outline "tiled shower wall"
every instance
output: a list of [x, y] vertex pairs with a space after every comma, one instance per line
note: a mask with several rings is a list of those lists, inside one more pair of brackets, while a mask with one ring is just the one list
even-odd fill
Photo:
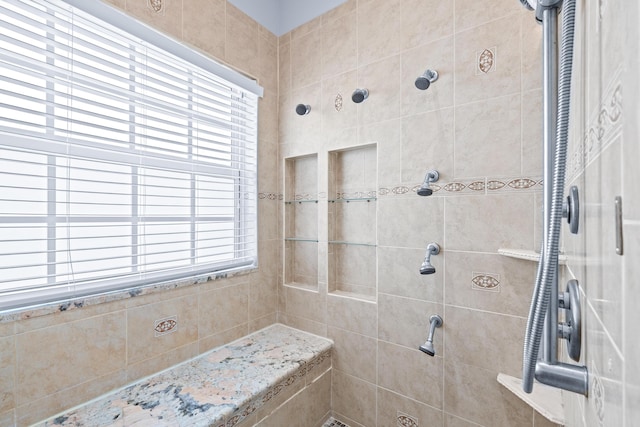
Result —
[[[564, 394], [567, 426], [635, 426], [640, 418], [640, 349], [636, 324], [640, 323], [638, 279], [640, 275], [640, 207], [638, 193], [640, 155], [638, 140], [640, 136], [640, 87], [638, 83], [640, 38], [638, 27], [640, 9], [637, 2], [621, 2], [606, 0], [595, 2], [581, 0], [577, 2], [576, 50], [568, 183], [579, 187], [583, 209], [579, 235], [565, 233], [564, 241], [569, 261], [561, 286], [570, 278], [578, 279], [583, 293], [583, 351], [580, 363], [589, 367], [589, 398], [569, 393]], [[615, 196], [622, 196], [624, 241], [622, 255], [616, 253], [615, 222]]]
[[[281, 167], [284, 159], [318, 153], [318, 291], [281, 285], [279, 289], [279, 321], [335, 340], [332, 404], [335, 417], [354, 427], [427, 426], [542, 426], [550, 424], [496, 382], [498, 372], [520, 377], [523, 335], [535, 271], [535, 264], [498, 255], [498, 248], [534, 250], [540, 246], [541, 166], [541, 29], [516, 0], [473, 1], [393, 0], [349, 0], [343, 5], [279, 38], [279, 139]], [[375, 297], [357, 299], [328, 291], [334, 269], [326, 236], [331, 235], [327, 199], [331, 199], [328, 155], [332, 151], [376, 143], [377, 156], [375, 169], [354, 161], [353, 176], [365, 175], [368, 169], [376, 170], [377, 225], [368, 232], [377, 241], [377, 262], [353, 261], [351, 274], [372, 274], [357, 270], [360, 265], [372, 265]], [[436, 356], [431, 358], [417, 349], [426, 340], [429, 315], [441, 314], [445, 325], [435, 333]], [[428, 242], [437, 242], [443, 251], [432, 259], [437, 273], [421, 277], [419, 270]], [[431, 197], [419, 197], [415, 191], [429, 169], [437, 169], [441, 176]], [[417, 90], [413, 81], [429, 67], [438, 71], [441, 77], [426, 91]], [[369, 89], [369, 98], [356, 106], [350, 95], [358, 87]], [[311, 105], [310, 115], [296, 116], [294, 109], [298, 103]]]
[[[29, 425], [132, 381], [166, 368], [275, 322], [277, 303], [278, 252], [281, 242], [277, 229], [277, 172], [273, 166], [277, 161], [277, 38], [224, 0], [158, 0], [109, 0], [119, 8], [166, 33], [258, 78], [265, 91], [259, 107], [259, 229], [260, 268], [255, 272], [203, 284], [162, 291], [84, 307], [63, 306], [53, 314], [30, 318], [26, 312], [21, 320], [0, 322], [0, 426]], [[164, 319], [167, 326], [173, 320], [178, 323], [170, 334], [156, 336], [155, 323]]]

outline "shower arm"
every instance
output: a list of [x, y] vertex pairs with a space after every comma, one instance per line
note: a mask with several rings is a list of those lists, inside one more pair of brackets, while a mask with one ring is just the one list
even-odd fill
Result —
[[[563, 0], [538, 0], [536, 11], [536, 18], [543, 23], [543, 53], [544, 141], [544, 194], [543, 242], [540, 261], [526, 329], [523, 356], [523, 390], [528, 393], [532, 392], [534, 378], [545, 384], [586, 395], [588, 391], [588, 376], [586, 367], [560, 363], [557, 358], [558, 314], [558, 250], [560, 219], [562, 212], [561, 200], [563, 192], [566, 162], [566, 131], [568, 127], [568, 109], [574, 22], [575, 0], [565, 0], [568, 5], [563, 16], [562, 60], [560, 78], [561, 92], [558, 87], [558, 12]], [[562, 98], [559, 112], [559, 93]], [[542, 352], [539, 346], [542, 339]]]

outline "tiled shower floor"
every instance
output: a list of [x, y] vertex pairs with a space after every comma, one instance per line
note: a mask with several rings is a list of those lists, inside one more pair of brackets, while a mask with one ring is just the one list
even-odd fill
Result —
[[349, 426], [337, 420], [336, 420], [332, 417], [328, 419], [322, 427], [349, 427]]

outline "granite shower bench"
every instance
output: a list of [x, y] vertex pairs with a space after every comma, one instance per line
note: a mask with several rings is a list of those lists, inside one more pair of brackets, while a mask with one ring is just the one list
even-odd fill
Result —
[[[329, 412], [330, 400], [324, 405], [316, 401], [318, 396], [330, 397], [331, 352], [333, 344], [330, 340], [279, 324], [275, 324], [231, 343], [217, 348], [188, 361], [141, 380], [35, 425], [38, 426], [134, 426], [242, 427], [254, 425], [266, 426], [277, 425], [282, 421], [269, 421], [284, 403], [309, 390], [315, 398], [297, 400], [296, 409], [319, 421]], [[288, 417], [284, 412], [279, 418]]]

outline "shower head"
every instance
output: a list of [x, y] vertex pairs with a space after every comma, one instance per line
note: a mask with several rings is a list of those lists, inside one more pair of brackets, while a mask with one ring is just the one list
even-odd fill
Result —
[[435, 356], [435, 350], [432, 342], [430, 341], [428, 341], [424, 343], [426, 344], [420, 346], [419, 349], [430, 356]]
[[369, 95], [369, 93], [368, 89], [364, 88], [358, 88], [353, 92], [352, 97], [352, 101], [355, 103], [360, 103], [367, 99]]
[[416, 87], [421, 90], [425, 90], [429, 88], [430, 84], [434, 82], [438, 79], [438, 72], [434, 70], [428, 69], [416, 79], [415, 84]]
[[428, 337], [425, 343], [419, 347], [419, 351], [420, 350], [427, 354], [431, 356], [435, 356], [435, 350], [433, 344], [433, 338], [435, 329], [441, 327], [443, 323], [441, 316], [435, 314], [430, 317], [429, 322], [430, 320], [430, 325]]
[[420, 274], [424, 275], [433, 274], [437, 271], [431, 263], [430, 259], [432, 255], [437, 255], [440, 251], [440, 246], [436, 243], [428, 243], [426, 254], [423, 262], [420, 268]]
[[430, 187], [430, 183], [438, 181], [439, 177], [439, 174], [437, 170], [430, 170], [426, 175], [423, 183], [419, 189], [417, 190], [417, 194], [421, 196], [429, 196], [433, 194], [433, 190]]
[[300, 104], [298, 104], [295, 110], [298, 115], [308, 115], [311, 109], [310, 105]]

